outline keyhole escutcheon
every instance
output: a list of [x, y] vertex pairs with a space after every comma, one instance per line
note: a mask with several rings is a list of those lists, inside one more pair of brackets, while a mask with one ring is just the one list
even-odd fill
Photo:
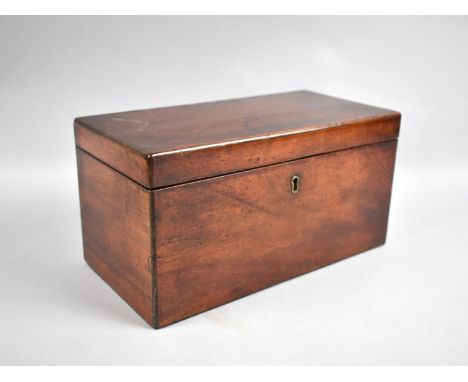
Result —
[[300, 179], [298, 175], [294, 175], [291, 179], [291, 192], [293, 193], [297, 193], [299, 189], [299, 181]]

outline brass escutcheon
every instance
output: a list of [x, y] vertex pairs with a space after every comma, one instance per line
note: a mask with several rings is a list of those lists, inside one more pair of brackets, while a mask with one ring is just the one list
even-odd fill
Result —
[[294, 175], [291, 180], [291, 192], [293, 193], [297, 193], [299, 189], [299, 180], [300, 180], [299, 176], [295, 175]]

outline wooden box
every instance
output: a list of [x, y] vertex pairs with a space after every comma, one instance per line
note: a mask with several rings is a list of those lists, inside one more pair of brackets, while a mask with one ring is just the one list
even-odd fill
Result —
[[305, 91], [286, 93], [232, 100], [76, 118], [75, 125], [84, 252], [85, 260], [123, 299], [153, 327], [159, 328], [385, 243], [400, 113]]

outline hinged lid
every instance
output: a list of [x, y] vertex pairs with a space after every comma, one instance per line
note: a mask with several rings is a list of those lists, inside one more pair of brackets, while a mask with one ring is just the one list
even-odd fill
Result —
[[352, 102], [307, 91], [297, 91], [286, 93], [188, 105], [117, 113], [77, 118], [75, 122], [75, 136], [77, 146], [147, 188], [157, 188], [268, 165], [309, 156], [393, 139], [398, 136], [400, 116], [397, 112]]

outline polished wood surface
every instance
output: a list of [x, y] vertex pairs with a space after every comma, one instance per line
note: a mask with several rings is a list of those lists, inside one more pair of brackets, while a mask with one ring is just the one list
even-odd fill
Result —
[[390, 140], [398, 136], [400, 113], [306, 91], [294, 92], [199, 104], [134, 111], [79, 118], [75, 120], [76, 145], [147, 188], [157, 188], [268, 165], [280, 162], [362, 145]]
[[143, 188], [87, 154], [81, 150], [77, 148], [80, 199], [84, 254], [87, 263], [138, 313], [151, 325], [153, 325], [153, 314], [152, 255], [151, 192]]
[[383, 244], [385, 240], [400, 117], [399, 113], [308, 92], [303, 91], [259, 97], [80, 118], [75, 123], [84, 251], [86, 261], [111, 287], [153, 327], [162, 327], [294, 277]]
[[[289, 162], [253, 170], [153, 191], [155, 196], [154, 211], [156, 218], [156, 264], [157, 326], [161, 327], [350, 256], [385, 243], [396, 146], [396, 140], [385, 142]], [[293, 176], [299, 176], [298, 193], [292, 193], [291, 182]]]

